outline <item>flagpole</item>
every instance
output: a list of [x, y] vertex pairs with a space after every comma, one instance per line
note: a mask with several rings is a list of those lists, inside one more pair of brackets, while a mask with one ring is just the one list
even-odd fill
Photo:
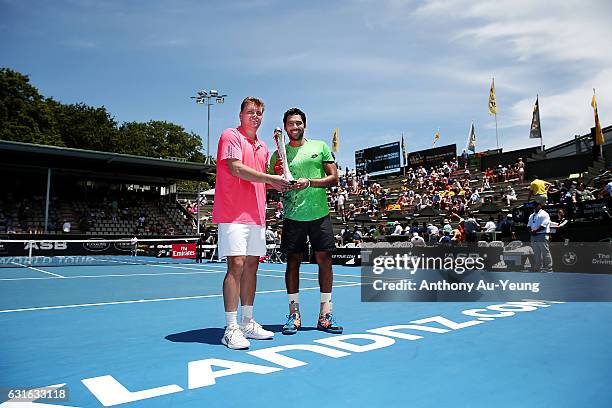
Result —
[[406, 172], [406, 162], [405, 151], [404, 138], [404, 134], [402, 131], [402, 142], [401, 151], [403, 166], [403, 175], [405, 178]]
[[497, 148], [499, 151], [499, 147], [498, 130], [497, 113], [496, 114], [495, 112], [495, 116], [496, 132], [496, 142]]

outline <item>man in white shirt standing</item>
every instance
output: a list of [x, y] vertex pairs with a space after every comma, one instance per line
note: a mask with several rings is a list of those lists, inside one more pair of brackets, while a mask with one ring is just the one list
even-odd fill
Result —
[[530, 231], [532, 248], [534, 252], [535, 262], [535, 266], [534, 270], [538, 272], [552, 272], [552, 258], [549, 246], [550, 223], [551, 223], [549, 214], [544, 210], [542, 204], [537, 204], [534, 211], [530, 216], [528, 222], [528, 227]]
[[486, 237], [489, 242], [493, 240], [494, 238], [494, 234], [496, 230], [496, 225], [493, 217], [490, 217], [488, 221], [486, 223], [484, 227], [484, 232]]

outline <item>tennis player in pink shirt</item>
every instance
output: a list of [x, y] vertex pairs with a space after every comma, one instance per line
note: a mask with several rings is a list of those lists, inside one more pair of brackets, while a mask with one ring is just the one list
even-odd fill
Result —
[[[241, 349], [247, 348], [251, 345], [247, 339], [268, 339], [273, 337], [274, 333], [263, 328], [253, 319], [253, 305], [256, 287], [256, 276], [260, 256], [266, 255], [265, 228], [266, 202], [266, 186], [282, 191], [287, 191], [291, 185], [282, 176], [266, 174], [269, 152], [264, 142], [259, 139], [256, 132], [261, 124], [265, 104], [257, 98], [247, 97], [242, 101], [240, 115], [240, 126], [236, 128], [229, 128], [223, 131], [219, 141], [217, 153], [215, 197], [211, 222], [218, 224], [218, 253], [220, 258], [226, 257], [228, 268], [223, 285], [224, 304], [226, 317], [226, 328], [221, 342], [231, 349]], [[237, 317], [238, 299], [241, 303], [242, 318], [239, 325]]]

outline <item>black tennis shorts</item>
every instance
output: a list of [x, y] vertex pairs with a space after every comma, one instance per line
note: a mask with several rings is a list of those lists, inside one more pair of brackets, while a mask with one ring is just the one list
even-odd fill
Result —
[[280, 251], [287, 254], [296, 253], [308, 253], [307, 237], [314, 251], [333, 251], [336, 249], [330, 215], [319, 219], [310, 221], [297, 221], [288, 219], [284, 219], [283, 224], [281, 246]]

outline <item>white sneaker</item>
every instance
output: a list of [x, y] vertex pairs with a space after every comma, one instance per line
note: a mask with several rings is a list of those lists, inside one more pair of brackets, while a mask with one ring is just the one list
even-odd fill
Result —
[[248, 323], [240, 325], [240, 329], [246, 338], [261, 340], [266, 339], [272, 339], [274, 336], [274, 332], [266, 330], [259, 324], [255, 320], [251, 319]]
[[228, 327], [227, 327], [221, 340], [222, 344], [226, 345], [229, 349], [246, 349], [250, 347], [250, 343], [245, 337], [238, 325], [233, 325]]

